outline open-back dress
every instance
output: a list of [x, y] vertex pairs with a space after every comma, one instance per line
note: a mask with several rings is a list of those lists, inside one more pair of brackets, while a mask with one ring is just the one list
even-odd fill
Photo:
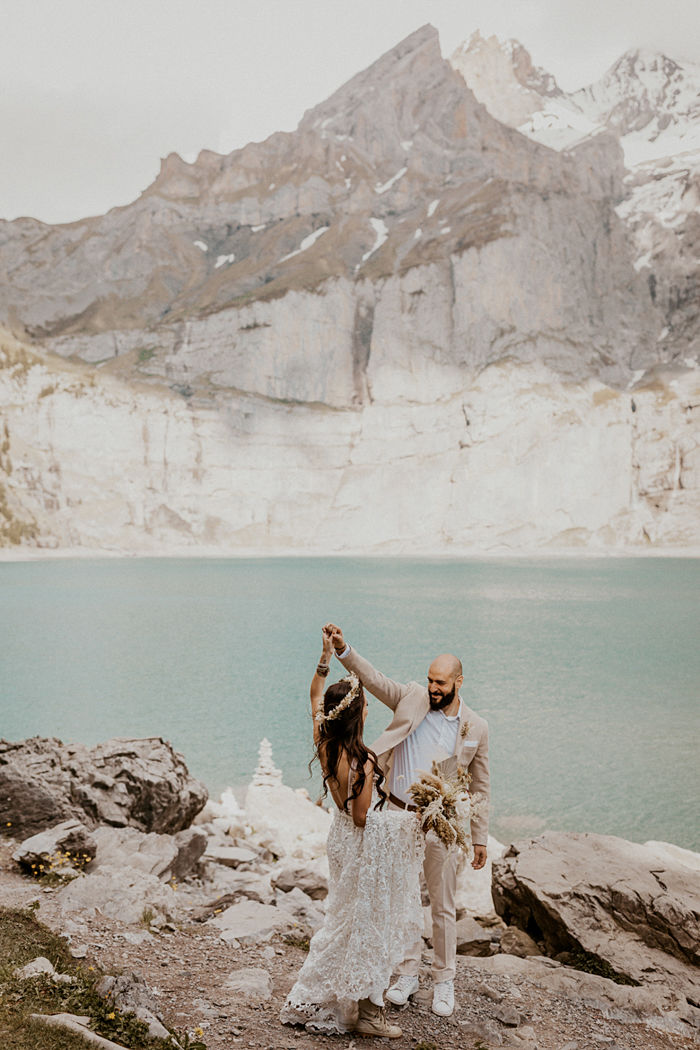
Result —
[[313, 935], [307, 958], [279, 1016], [283, 1023], [304, 1025], [310, 1032], [341, 1033], [351, 1030], [358, 1001], [386, 988], [393, 972], [422, 933], [422, 915], [419, 882], [425, 840], [414, 812], [369, 809], [364, 829], [356, 827], [349, 813], [336, 809], [327, 840], [330, 879], [324, 925]]

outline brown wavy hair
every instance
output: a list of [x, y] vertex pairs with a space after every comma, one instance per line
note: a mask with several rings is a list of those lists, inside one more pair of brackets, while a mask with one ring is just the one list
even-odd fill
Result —
[[[351, 766], [355, 764], [356, 771], [350, 795], [344, 802], [343, 809], [349, 813], [349, 803], [360, 796], [366, 781], [364, 766], [368, 759], [372, 761], [373, 775], [379, 798], [374, 808], [382, 809], [388, 797], [383, 788], [385, 777], [379, 766], [376, 754], [364, 744], [363, 727], [364, 694], [363, 687], [359, 684], [356, 702], [352, 702], [348, 708], [335, 718], [321, 722], [319, 726], [319, 739], [309, 766], [310, 773], [313, 761], [318, 760], [322, 770], [326, 769], [323, 779], [323, 792], [321, 800], [328, 796], [328, 781], [335, 778], [344, 752]], [[342, 680], [329, 686], [324, 694], [323, 711], [327, 717], [351, 691], [352, 683], [347, 680]]]

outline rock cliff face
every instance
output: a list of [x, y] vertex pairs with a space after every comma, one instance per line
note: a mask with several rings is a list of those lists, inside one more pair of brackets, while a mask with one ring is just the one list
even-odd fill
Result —
[[253, 394], [182, 397], [165, 386], [135, 386], [103, 370], [26, 355], [18, 361], [0, 370], [5, 433], [0, 481], [0, 533], [6, 543], [28, 541], [53, 546], [148, 552], [210, 548], [244, 550], [430, 552], [469, 549], [506, 550], [554, 545], [598, 548], [696, 543], [700, 503], [700, 450], [698, 446], [699, 371], [660, 369], [624, 393], [593, 380], [566, 384], [542, 363], [499, 362], [486, 368], [467, 386], [459, 384], [459, 373], [429, 361], [409, 371], [396, 359], [373, 372], [374, 401], [354, 407], [288, 403]]
[[[647, 181], [627, 184], [618, 129], [606, 128], [559, 152], [510, 127], [523, 112], [491, 114], [440, 53], [436, 31], [425, 26], [305, 115], [295, 133], [277, 135], [224, 157], [204, 152], [193, 165], [169, 156], [155, 182], [133, 205], [70, 225], [50, 227], [30, 219], [0, 224], [0, 263], [10, 277], [0, 296], [0, 316], [19, 338], [4, 336], [0, 364], [0, 534], [4, 541], [148, 551], [205, 545], [228, 549], [421, 550], [594, 544], [697, 543], [696, 319], [692, 304], [693, 197], [682, 193], [685, 222], [663, 225]], [[518, 45], [510, 50], [511, 79], [530, 107], [563, 94]], [[667, 238], [652, 279], [638, 252]]]

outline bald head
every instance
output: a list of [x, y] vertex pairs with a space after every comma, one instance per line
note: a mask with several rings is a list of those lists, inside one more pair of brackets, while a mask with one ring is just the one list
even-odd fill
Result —
[[428, 671], [428, 689], [430, 705], [433, 710], [441, 710], [450, 715], [456, 714], [459, 709], [459, 698], [457, 694], [463, 682], [463, 675], [461, 662], [452, 654], [442, 654], [434, 659]]
[[429, 674], [436, 672], [454, 679], [463, 675], [462, 665], [460, 660], [452, 654], [442, 654], [435, 658], [430, 667]]

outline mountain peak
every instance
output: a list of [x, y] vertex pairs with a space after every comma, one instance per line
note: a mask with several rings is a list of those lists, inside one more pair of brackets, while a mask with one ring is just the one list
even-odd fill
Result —
[[312, 124], [319, 116], [323, 116], [330, 110], [343, 110], [361, 95], [376, 89], [385, 82], [411, 75], [415, 72], [416, 65], [442, 62], [438, 32], [432, 25], [426, 24], [409, 35], [363, 70], [342, 85], [323, 102], [307, 111], [300, 122], [300, 128]]
[[306, 147], [317, 150], [319, 141], [327, 148], [342, 144], [341, 152], [358, 159], [383, 181], [407, 164], [414, 142], [419, 143], [422, 162], [439, 170], [446, 165], [446, 150], [465, 147], [467, 125], [473, 149], [478, 150], [479, 131], [471, 119], [476, 103], [448, 62], [442, 58], [438, 33], [432, 25], [425, 25], [407, 37], [346, 83], [324, 101], [305, 113], [298, 130], [309, 137]]
[[655, 137], [671, 124], [696, 123], [700, 117], [700, 67], [689, 63], [681, 63], [660, 52], [636, 47], [627, 51], [612, 65], [600, 80], [572, 94], [571, 99], [583, 108], [592, 118], [613, 128], [622, 135], [639, 132], [650, 127]]
[[556, 97], [562, 93], [554, 77], [543, 69], [534, 65], [527, 49], [515, 39], [500, 40], [497, 36], [484, 37], [478, 28], [468, 40], [458, 46], [450, 58], [451, 63], [477, 97], [498, 120], [512, 126], [519, 126], [541, 107], [542, 97]]
[[671, 76], [681, 65], [660, 51], [642, 48], [631, 48], [626, 51], [612, 66], [606, 75], [610, 75], [614, 73], [628, 73], [632, 75], [638, 75], [646, 71], [656, 72], [660, 70]]

